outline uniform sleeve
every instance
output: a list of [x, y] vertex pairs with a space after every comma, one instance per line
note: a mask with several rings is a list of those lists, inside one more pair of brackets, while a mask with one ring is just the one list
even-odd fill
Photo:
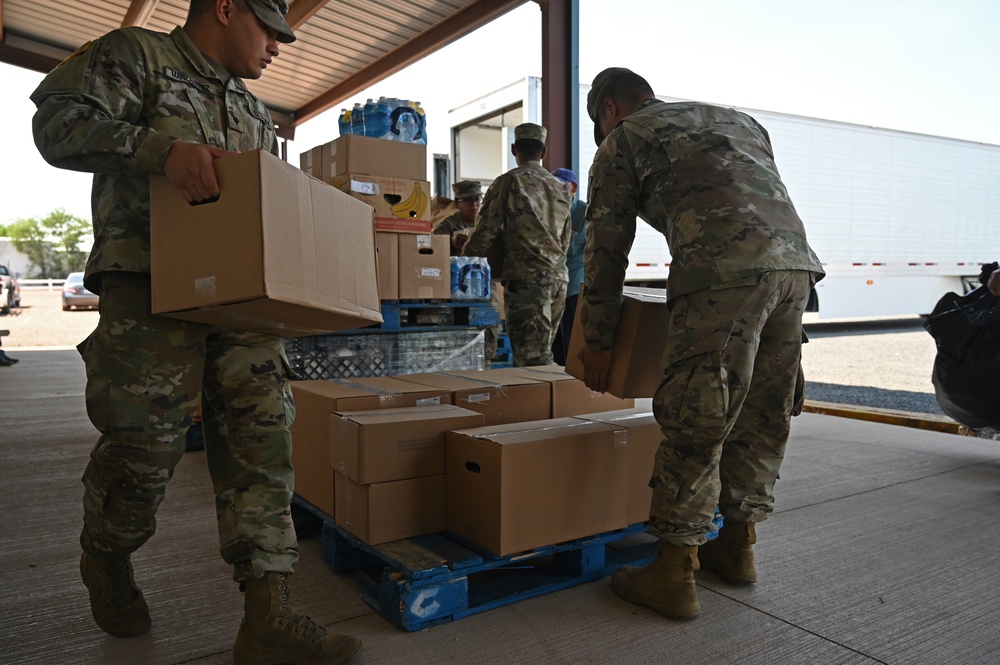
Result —
[[144, 54], [138, 44], [122, 32], [112, 32], [72, 56], [47, 75], [30, 97], [37, 108], [32, 124], [35, 143], [44, 159], [55, 167], [97, 173], [112, 173], [130, 169], [148, 172], [162, 172], [170, 148], [177, 139], [143, 125], [143, 104], [146, 75]]
[[584, 338], [588, 346], [601, 350], [611, 349], [618, 324], [625, 273], [628, 263], [628, 255], [635, 237], [638, 195], [640, 187], [629, 157], [620, 149], [622, 135], [620, 131], [605, 139], [596, 156], [590, 172], [587, 213], [587, 234], [584, 265], [584, 285], [580, 304]]
[[462, 252], [466, 256], [486, 256], [503, 229], [506, 220], [507, 204], [503, 180], [497, 180], [490, 186], [484, 196], [476, 226]]

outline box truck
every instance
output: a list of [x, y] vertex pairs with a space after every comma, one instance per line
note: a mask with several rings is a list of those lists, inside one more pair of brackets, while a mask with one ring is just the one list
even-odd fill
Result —
[[[974, 285], [982, 264], [1000, 259], [1000, 146], [740, 107], [764, 126], [770, 136], [778, 168], [805, 225], [810, 242], [824, 265], [828, 277], [817, 285], [811, 305], [813, 320], [925, 315], [948, 290], [962, 294]], [[516, 124], [541, 121], [541, 80], [528, 77], [461, 106], [449, 112], [451, 177], [456, 180], [475, 179], [487, 186], [496, 176], [516, 166], [509, 150]], [[671, 259], [662, 234], [639, 221], [625, 281], [636, 286], [664, 287]], [[585, 109], [589, 85], [579, 86], [579, 160], [580, 195], [586, 199], [589, 168], [596, 150]], [[660, 96], [667, 102], [683, 100]], [[567, 165], [547, 164], [551, 169]]]

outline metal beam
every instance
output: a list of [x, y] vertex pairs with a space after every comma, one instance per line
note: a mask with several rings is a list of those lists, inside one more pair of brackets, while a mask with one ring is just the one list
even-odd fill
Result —
[[304, 24], [323, 7], [328, 4], [330, 0], [296, 0], [291, 5], [285, 19], [292, 29], [296, 30]]
[[71, 54], [71, 50], [51, 46], [15, 35], [6, 30], [3, 35], [3, 40], [0, 44], [0, 61], [9, 64], [45, 74], [49, 72]]
[[299, 125], [376, 83], [513, 9], [523, 4], [527, 0], [477, 0], [448, 18], [393, 50], [304, 105], [295, 113], [294, 124]]
[[548, 130], [547, 152], [545, 163], [548, 168], [570, 168], [579, 175], [579, 0], [538, 0], [542, 11], [542, 123]]
[[132, 0], [128, 9], [122, 22], [121, 27], [129, 27], [133, 26], [142, 27], [146, 26], [150, 17], [161, 0]]

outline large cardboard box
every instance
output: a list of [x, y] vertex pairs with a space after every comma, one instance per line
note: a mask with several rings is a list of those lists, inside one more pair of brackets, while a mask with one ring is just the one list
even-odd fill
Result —
[[[414, 181], [424, 181], [427, 177], [427, 149], [424, 145], [353, 135], [345, 135], [318, 147], [320, 173], [315, 176], [320, 179], [325, 180], [349, 173], [373, 174], [390, 178], [398, 178]], [[316, 168], [316, 157], [312, 165]], [[426, 190], [428, 195], [430, 200], [430, 190]]]
[[214, 162], [221, 193], [218, 201], [191, 206], [163, 175], [151, 176], [151, 230], [152, 312], [201, 323], [288, 336], [311, 335], [367, 326], [381, 321], [371, 209], [265, 151], [257, 150], [220, 158]]
[[451, 299], [450, 239], [448, 235], [414, 234], [397, 234], [398, 250], [398, 299]]
[[431, 233], [430, 190], [430, 182], [351, 172], [325, 180], [336, 188], [373, 207], [375, 211], [375, 227], [378, 231], [427, 234]]
[[627, 434], [628, 462], [627, 510], [629, 525], [648, 521], [652, 497], [652, 490], [649, 483], [653, 471], [656, 452], [664, 436], [652, 413], [645, 409], [635, 408], [616, 411], [579, 415], [580, 419], [608, 424], [625, 430]]
[[[669, 312], [666, 306], [666, 291], [658, 289], [626, 290], [623, 294], [623, 301], [613, 347], [613, 357], [607, 393], [623, 398], [646, 398], [653, 397], [663, 378], [661, 362], [669, 319]], [[583, 379], [583, 366], [577, 357], [584, 344], [580, 315], [582, 307], [578, 305], [566, 363], [566, 371], [572, 376]]]
[[382, 300], [396, 300], [400, 298], [399, 291], [399, 246], [398, 242], [399, 234], [384, 232], [376, 232], [377, 259], [380, 295]]
[[447, 436], [447, 528], [454, 534], [500, 556], [598, 534], [627, 526], [627, 506], [628, 452], [625, 432], [615, 426], [572, 418], [565, 418], [449, 432]]
[[456, 370], [446, 372], [418, 373], [398, 376], [399, 379], [448, 391], [451, 395], [453, 404], [483, 414], [485, 420], [484, 425], [498, 425], [550, 418], [551, 398], [548, 383], [522, 377], [496, 374], [491, 371]]
[[415, 406], [435, 406], [452, 402], [450, 392], [399, 380], [391, 377], [368, 377], [350, 379], [293, 381], [291, 385], [296, 408], [296, 417], [291, 427], [293, 448], [291, 459], [295, 472], [295, 493], [332, 518], [335, 513], [334, 471], [330, 464], [330, 425], [332, 414], [339, 411], [356, 411]]
[[335, 413], [330, 422], [330, 464], [336, 471], [360, 484], [369, 484], [443, 474], [445, 470], [444, 433], [449, 430], [481, 426], [484, 422], [481, 414], [452, 405], [395, 408], [372, 411], [349, 411]]
[[372, 545], [445, 531], [446, 526], [446, 481], [444, 475], [431, 476], [365, 485], [359, 484], [337, 473], [336, 484], [336, 523], [363, 541]]
[[515, 367], [493, 370], [501, 376], [505, 374], [519, 376], [549, 383], [551, 390], [551, 418], [558, 418], [605, 411], [613, 411], [634, 408], [634, 399], [617, 397], [609, 393], [598, 393], [587, 388], [583, 381], [567, 374], [564, 367], [557, 365], [547, 366]]

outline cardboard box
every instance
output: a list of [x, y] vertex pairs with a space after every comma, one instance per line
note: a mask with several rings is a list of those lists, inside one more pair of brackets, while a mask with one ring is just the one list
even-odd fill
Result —
[[296, 408], [296, 417], [291, 427], [293, 447], [291, 459], [295, 472], [295, 493], [332, 518], [335, 513], [334, 472], [330, 464], [330, 425], [332, 414], [339, 411], [356, 411], [415, 406], [435, 406], [452, 402], [450, 392], [399, 380], [391, 377], [369, 377], [352, 379], [292, 381], [291, 386]]
[[[613, 347], [613, 358], [607, 393], [623, 398], [646, 398], [653, 397], [663, 378], [661, 363], [669, 319], [669, 312], [666, 307], [667, 296], [665, 290], [655, 289], [625, 290]], [[577, 356], [585, 343], [580, 319], [582, 304], [577, 306], [566, 364], [566, 371], [572, 376], [583, 379], [583, 367]]]
[[399, 234], [380, 232], [376, 232], [376, 238], [377, 260], [379, 280], [379, 292], [382, 300], [396, 300], [400, 299], [399, 290], [399, 247], [398, 242]]
[[445, 531], [446, 526], [446, 481], [444, 475], [432, 476], [366, 485], [359, 484], [337, 473], [336, 484], [336, 523], [363, 541], [372, 545]]
[[312, 177], [317, 177], [317, 170], [314, 166], [314, 149], [311, 149], [300, 153], [299, 158], [300, 169]]
[[609, 393], [599, 393], [592, 391], [581, 380], [567, 374], [564, 367], [557, 365], [548, 366], [515, 367], [493, 370], [498, 372], [550, 383], [551, 392], [551, 418], [559, 418], [584, 414], [633, 408], [635, 404], [634, 399], [617, 397]]
[[503, 556], [623, 528], [627, 525], [627, 496], [628, 451], [625, 432], [615, 426], [572, 418], [565, 418], [449, 432], [447, 436], [447, 530], [497, 555]]
[[216, 202], [190, 206], [164, 175], [151, 176], [151, 225], [152, 313], [208, 324], [287, 336], [311, 335], [356, 328], [381, 322], [371, 209], [265, 151], [256, 150], [228, 156], [214, 161], [222, 195]]
[[448, 235], [413, 234], [398, 234], [398, 299], [451, 299], [450, 239]]
[[545, 419], [549, 417], [551, 406], [549, 384], [518, 376], [497, 374], [492, 371], [457, 370], [448, 372], [420, 373], [398, 376], [399, 379], [448, 391], [452, 395], [452, 404], [483, 414], [485, 420], [484, 425], [497, 425]]
[[608, 424], [623, 429], [627, 432], [628, 463], [627, 512], [629, 525], [648, 521], [652, 498], [652, 490], [649, 485], [653, 470], [656, 452], [664, 436], [652, 413], [644, 409], [626, 409], [624, 410], [580, 415], [580, 419]]
[[[332, 141], [317, 147], [320, 173], [316, 177], [324, 180], [351, 173], [372, 174], [389, 178], [398, 178], [413, 181], [424, 181], [427, 177], [427, 149], [424, 145], [353, 135], [344, 135]], [[430, 200], [430, 190], [426, 188], [427, 199]]]
[[375, 227], [378, 231], [427, 234], [431, 233], [429, 182], [358, 173], [353, 172], [324, 180], [336, 188], [373, 207], [375, 211]]
[[449, 430], [481, 426], [484, 420], [481, 414], [452, 405], [382, 409], [375, 411], [348, 411], [335, 413], [330, 422], [330, 440], [329, 461], [334, 470], [360, 484], [369, 484], [443, 474], [445, 470], [444, 433]]

